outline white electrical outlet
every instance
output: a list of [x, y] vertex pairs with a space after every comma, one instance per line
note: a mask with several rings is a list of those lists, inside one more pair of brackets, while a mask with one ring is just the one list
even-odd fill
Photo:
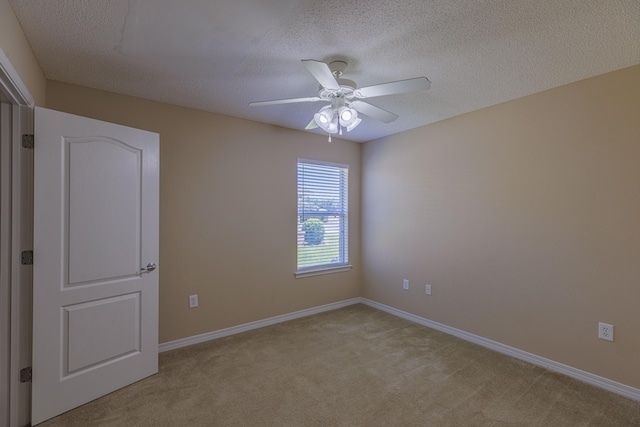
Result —
[[425, 284], [425, 294], [427, 295], [431, 295], [431, 285], [427, 284]]
[[605, 340], [612, 341], [614, 341], [614, 326], [610, 324], [599, 322], [598, 327], [598, 338]]
[[403, 289], [405, 290], [409, 290], [409, 280], [405, 279], [403, 281]]
[[198, 295], [196, 294], [194, 295], [190, 295], [189, 298], [189, 308], [194, 308], [198, 307]]

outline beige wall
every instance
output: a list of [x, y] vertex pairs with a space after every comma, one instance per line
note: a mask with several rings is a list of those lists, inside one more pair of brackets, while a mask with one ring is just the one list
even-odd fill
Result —
[[[363, 293], [365, 297], [640, 389], [640, 184], [640, 65], [547, 91], [363, 145], [362, 176]], [[615, 343], [597, 339], [598, 321], [615, 324]], [[401, 290], [404, 278], [411, 280], [410, 292]], [[424, 284], [432, 284], [432, 296], [425, 296]]]
[[32, 51], [25, 37], [21, 27], [10, 6], [7, 0], [0, 0], [0, 47], [10, 61], [29, 91], [33, 97], [36, 105], [44, 106], [45, 102], [45, 94], [46, 80]]
[[[359, 230], [360, 144], [335, 139], [329, 144], [326, 137], [85, 88], [49, 81], [47, 85], [47, 108], [63, 111], [161, 133], [160, 212], [160, 343], [359, 296], [361, 289]], [[295, 279], [296, 259], [296, 162], [298, 157], [350, 164], [350, 256], [355, 268], [349, 272]], [[188, 309], [188, 297], [192, 294], [199, 294], [199, 309]]]

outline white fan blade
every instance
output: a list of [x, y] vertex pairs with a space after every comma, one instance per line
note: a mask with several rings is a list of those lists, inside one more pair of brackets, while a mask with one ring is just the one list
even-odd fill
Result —
[[363, 101], [353, 101], [348, 105], [360, 113], [364, 114], [372, 118], [376, 119], [385, 123], [389, 123], [395, 121], [399, 116], [395, 114], [385, 110], [381, 108], [370, 104]]
[[303, 64], [307, 69], [321, 85], [324, 88], [336, 90], [340, 89], [339, 85], [332, 73], [327, 64], [319, 61], [311, 60], [302, 60]]
[[308, 97], [304, 98], [293, 98], [289, 99], [271, 100], [266, 101], [250, 102], [249, 105], [252, 106], [275, 105], [280, 104], [296, 103], [303, 102], [314, 102], [323, 100], [319, 97]]
[[361, 88], [355, 90], [354, 93], [357, 98], [367, 98], [402, 93], [426, 90], [431, 87], [431, 83], [425, 76], [417, 78], [380, 84]]
[[305, 128], [307, 130], [315, 129], [319, 127], [316, 122], [313, 118]]

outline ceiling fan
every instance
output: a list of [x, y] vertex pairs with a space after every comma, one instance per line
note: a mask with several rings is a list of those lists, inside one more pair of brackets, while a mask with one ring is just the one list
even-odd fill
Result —
[[329, 133], [329, 141], [331, 141], [331, 134], [342, 133], [343, 127], [348, 133], [360, 124], [361, 120], [358, 116], [358, 112], [388, 124], [400, 116], [361, 100], [363, 99], [402, 93], [425, 90], [430, 88], [431, 82], [425, 77], [421, 77], [358, 88], [355, 82], [341, 77], [347, 66], [345, 61], [335, 61], [328, 64], [314, 60], [301, 60], [304, 66], [320, 84], [319, 96], [312, 97], [296, 98], [251, 102], [249, 106], [258, 106], [305, 102], [327, 101], [331, 103], [321, 108], [305, 129], [314, 129], [319, 127]]

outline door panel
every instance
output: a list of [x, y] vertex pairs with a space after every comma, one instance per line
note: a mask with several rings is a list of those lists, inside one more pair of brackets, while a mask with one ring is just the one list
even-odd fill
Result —
[[96, 301], [71, 305], [63, 308], [63, 347], [65, 371], [61, 377], [65, 378], [80, 373], [84, 370], [97, 367], [112, 362], [116, 359], [137, 355], [141, 351], [140, 310], [140, 293], [136, 292], [128, 295], [106, 298]]
[[[85, 139], [64, 138], [65, 160], [64, 170], [69, 173], [65, 176], [67, 190], [65, 203], [68, 207], [64, 221], [68, 231], [68, 281], [64, 287], [95, 281], [102, 281], [123, 276], [133, 276], [137, 274], [140, 266], [141, 219], [140, 204], [142, 177], [142, 150], [135, 148], [114, 140], [97, 138]], [[102, 242], [98, 246], [92, 242]], [[118, 168], [110, 167], [119, 164]]]
[[158, 260], [159, 138], [157, 134], [40, 108], [35, 109], [34, 253], [34, 315], [32, 424], [36, 424], [157, 372], [158, 306], [158, 270], [146, 271], [141, 267]]

